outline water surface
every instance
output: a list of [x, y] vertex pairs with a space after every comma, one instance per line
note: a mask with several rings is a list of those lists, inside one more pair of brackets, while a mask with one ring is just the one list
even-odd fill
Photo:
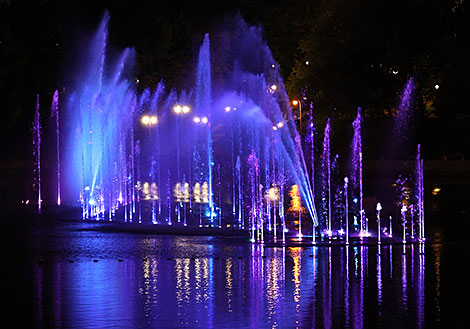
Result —
[[[186, 328], [363, 328], [367, 327], [404, 328], [447, 327], [451, 324], [460, 324], [469, 308], [466, 300], [469, 295], [468, 271], [460, 262], [470, 257], [469, 246], [465, 244], [428, 243], [421, 251], [418, 245], [383, 245], [379, 250], [377, 246], [266, 247], [248, 243], [240, 237], [173, 236], [102, 232], [88, 230], [94, 223], [58, 221], [51, 225], [37, 225], [29, 232], [19, 255], [14, 261], [15, 270], [8, 290], [18, 299], [11, 306], [21, 307], [35, 327], [59, 327]], [[21, 323], [25, 317], [15, 319]]]

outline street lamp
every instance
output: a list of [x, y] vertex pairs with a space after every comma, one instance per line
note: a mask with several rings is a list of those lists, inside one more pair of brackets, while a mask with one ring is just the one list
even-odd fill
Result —
[[[186, 105], [183, 105], [177, 104], [173, 107], [173, 111], [176, 115], [177, 113], [176, 122], [176, 133], [177, 139], [176, 143], [177, 163], [177, 181], [180, 182], [180, 145], [179, 138], [180, 140], [179, 124], [180, 126], [179, 116], [183, 114], [188, 114], [190, 111], [190, 107]], [[181, 214], [180, 207], [182, 206], [180, 201], [178, 208], [177, 206], [178, 222], [182, 221], [181, 220]], [[186, 212], [184, 212], [184, 223], [185, 227], [187, 225], [186, 220]]]
[[141, 117], [141, 123], [145, 126], [150, 127], [155, 125], [158, 123], [158, 119], [157, 116], [153, 115], [145, 115]]
[[190, 107], [186, 105], [180, 105], [178, 104], [174, 106], [173, 109], [174, 112], [179, 115], [180, 114], [186, 114], [190, 112]]
[[300, 121], [299, 128], [300, 126], [299, 131], [301, 135], [302, 127], [302, 108], [301, 101], [296, 99], [295, 98], [292, 102], [293, 107], [294, 106], [298, 106], [299, 108], [299, 119]]

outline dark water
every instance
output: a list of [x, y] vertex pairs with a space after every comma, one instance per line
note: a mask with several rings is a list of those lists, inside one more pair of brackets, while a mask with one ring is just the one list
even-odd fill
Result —
[[159, 236], [137, 234], [100, 232], [87, 230], [94, 223], [59, 222], [35, 224], [28, 230], [19, 225], [13, 233], [17, 236], [6, 250], [11, 257], [5, 259], [10, 265], [9, 275], [3, 283], [8, 318], [15, 326], [26, 325], [30, 327], [125, 328], [146, 328], [150, 327], [171, 328], [360, 328], [415, 328], [464, 326], [470, 310], [469, 270], [470, 248], [467, 243], [428, 242], [421, 254], [418, 246], [406, 246], [404, 255], [402, 245], [382, 246], [380, 255], [377, 246], [271, 248], [250, 244], [238, 238]]

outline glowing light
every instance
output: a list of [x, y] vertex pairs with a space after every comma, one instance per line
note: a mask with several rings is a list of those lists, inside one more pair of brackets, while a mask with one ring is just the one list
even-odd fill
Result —
[[345, 231], [341, 228], [342, 229], [338, 230], [338, 234], [340, 235], [344, 235]]
[[207, 117], [203, 117], [201, 120], [201, 121], [203, 124], [207, 124], [208, 122], [208, 118]]
[[277, 122], [277, 127], [280, 128], [281, 128], [285, 125], [284, 124], [283, 122], [279, 122], [278, 124]]
[[297, 106], [299, 103], [299, 101], [297, 100], [293, 100], [292, 103], [293, 106]]
[[142, 189], [142, 193], [144, 201], [145, 200], [150, 200], [150, 187], [148, 182], [144, 182]]
[[434, 87], [437, 91], [440, 87], [437, 83]]
[[141, 123], [145, 126], [152, 126], [157, 124], [158, 123], [158, 119], [157, 116], [153, 115], [151, 116], [147, 115], [143, 115], [141, 119]]
[[195, 203], [201, 203], [201, 187], [199, 183], [196, 183], [194, 186], [193, 191]]
[[202, 202], [205, 203], [209, 203], [208, 182], [204, 182], [202, 186], [201, 191]]
[[436, 187], [432, 190], [432, 194], [434, 195], [438, 195], [438, 194], [441, 190], [441, 188], [437, 187]]
[[97, 202], [93, 199], [89, 200], [89, 202], [90, 205], [95, 205], [96, 203]]
[[231, 111], [231, 107], [227, 106], [226, 108], [225, 106], [225, 111], [228, 112], [230, 112]]
[[299, 212], [299, 210], [303, 213], [305, 213], [305, 208], [301, 206], [300, 199], [300, 195], [299, 186], [297, 185], [292, 185], [291, 189], [289, 192], [289, 196], [291, 197], [291, 201], [290, 206], [288, 210], [290, 212]]
[[394, 70], [391, 72], [395, 75], [399, 74], [397, 73], [399, 72]]
[[89, 191], [90, 189], [89, 185], [88, 187], [87, 185], [84, 189], [85, 191]]
[[156, 183], [152, 183], [150, 189], [150, 193], [153, 200], [158, 200], [158, 189]]
[[173, 111], [177, 114], [180, 114], [182, 111], [182, 107], [180, 105], [176, 105], [173, 107]]
[[279, 200], [279, 188], [275, 186], [276, 187], [271, 187], [266, 193], [265, 197], [271, 201], [275, 202], [275, 201]]
[[200, 123], [201, 119], [198, 117], [194, 117], [193, 121], [196, 123]]
[[190, 112], [190, 107], [188, 106], [182, 106], [182, 111], [185, 115], [186, 114]]
[[277, 85], [273, 84], [271, 87], [272, 92], [273, 91], [276, 91], [277, 89]]
[[144, 125], [148, 125], [150, 122], [150, 117], [148, 115], [144, 115], [141, 119], [141, 123]]
[[272, 128], [275, 132], [276, 130], [277, 132], [278, 128], [277, 126], [273, 126]]

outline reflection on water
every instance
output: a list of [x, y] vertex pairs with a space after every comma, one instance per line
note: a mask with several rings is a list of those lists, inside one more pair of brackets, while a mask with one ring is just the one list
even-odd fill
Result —
[[[104, 257], [94, 263], [93, 258], [80, 258], [72, 263], [58, 256], [42, 264], [34, 264], [34, 283], [35, 319], [40, 326], [115, 327], [141, 327], [268, 328], [318, 327], [323, 328], [358, 328], [396, 325], [400, 327], [424, 328], [428, 317], [427, 310], [433, 311], [432, 321], [440, 321], [440, 246], [435, 245], [420, 252], [421, 248], [407, 246], [404, 254], [401, 246], [380, 246], [380, 254], [376, 246], [349, 246], [267, 248], [260, 246], [201, 237], [193, 238], [134, 237], [130, 239], [141, 239], [135, 245], [141, 246], [140, 254], [120, 258]], [[167, 254], [152, 251], [152, 247], [162, 248], [168, 244]], [[197, 246], [182, 251], [178, 248], [186, 244]], [[427, 269], [433, 270], [433, 276], [425, 279]], [[426, 257], [432, 257], [426, 267]]]

